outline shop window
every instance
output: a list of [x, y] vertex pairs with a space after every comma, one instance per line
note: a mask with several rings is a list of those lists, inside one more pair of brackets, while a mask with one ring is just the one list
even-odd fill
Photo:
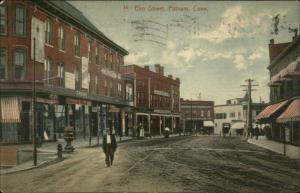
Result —
[[7, 49], [5, 48], [0, 48], [0, 80], [4, 80], [7, 79]]
[[14, 54], [13, 63], [14, 61], [14, 76], [15, 80], [24, 80], [25, 78], [26, 62], [26, 56], [25, 49], [17, 48], [19, 49], [15, 49]]
[[0, 8], [0, 35], [6, 35], [7, 33], [7, 7], [4, 3], [4, 5], [1, 5]]
[[26, 34], [26, 10], [25, 6], [21, 5], [16, 5], [14, 9], [14, 34], [18, 36], [25, 36]]

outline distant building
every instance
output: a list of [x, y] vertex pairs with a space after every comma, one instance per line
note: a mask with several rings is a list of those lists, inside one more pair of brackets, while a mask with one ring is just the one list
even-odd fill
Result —
[[[279, 44], [275, 44], [273, 39], [270, 42], [269, 47], [270, 63], [268, 67], [270, 74], [270, 79], [269, 83], [270, 91], [270, 98], [271, 104], [264, 109], [257, 117], [261, 123], [266, 123], [270, 124], [270, 127], [266, 129], [267, 138], [279, 142], [283, 142], [291, 144], [291, 147], [300, 146], [300, 70], [300, 36], [296, 34], [291, 42], [283, 44], [283, 48], [278, 48]], [[294, 157], [300, 158], [299, 147], [298, 148], [298, 154]]]
[[[214, 121], [215, 125], [215, 134], [221, 134], [223, 128], [226, 128], [232, 135], [241, 134], [242, 134], [245, 127], [247, 116], [247, 111], [248, 99], [246, 94], [244, 98], [239, 98], [231, 99], [226, 101], [226, 104], [220, 105], [215, 105], [214, 109], [215, 113], [215, 117]], [[253, 118], [252, 122], [254, 125], [257, 121], [255, 116], [267, 105], [264, 103], [252, 103], [252, 118]]]
[[171, 132], [176, 133], [178, 132], [180, 125], [180, 108], [179, 110], [180, 102], [180, 79], [178, 78], [173, 79], [172, 75], [164, 76], [164, 67], [159, 64], [154, 64], [154, 71], [150, 70], [150, 66], [141, 67], [137, 65], [130, 65], [124, 66], [124, 74], [130, 75], [134, 77], [134, 88], [133, 92], [135, 93], [134, 103], [135, 111], [135, 123], [138, 125], [142, 125], [145, 130], [145, 133], [148, 133], [152, 135], [159, 135], [163, 133], [163, 130], [166, 126], [169, 127]]
[[214, 101], [209, 101], [191, 100], [187, 100], [181, 99], [181, 113], [182, 125], [183, 131], [187, 132], [196, 131], [201, 131], [205, 133], [213, 133], [214, 131], [214, 122], [213, 124], [214, 116]]

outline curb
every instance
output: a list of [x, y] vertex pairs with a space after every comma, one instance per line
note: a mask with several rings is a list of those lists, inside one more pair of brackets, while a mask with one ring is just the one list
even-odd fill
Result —
[[57, 158], [56, 158], [46, 161], [44, 161], [40, 163], [36, 166], [31, 166], [23, 169], [12, 171], [5, 172], [5, 171], [0, 174], [1, 175], [11, 174], [20, 172], [25, 171], [31, 170], [34, 169], [43, 167], [49, 165], [57, 163], [63, 161], [65, 159], [66, 159], [66, 157], [61, 159]]

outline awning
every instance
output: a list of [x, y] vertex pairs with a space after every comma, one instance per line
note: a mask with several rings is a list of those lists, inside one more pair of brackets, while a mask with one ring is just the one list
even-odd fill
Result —
[[271, 105], [267, 106], [263, 111], [259, 113], [256, 117], [257, 120], [269, 118], [272, 115], [285, 105], [288, 101], [286, 101], [288, 100], [284, 101]]
[[7, 123], [16, 123], [21, 122], [20, 117], [20, 110], [18, 102], [18, 98], [16, 97], [2, 97], [1, 99], [0, 97], [1, 103], [1, 113], [0, 122]]
[[290, 64], [283, 70], [282, 70], [281, 74], [283, 77], [287, 77], [300, 76], [300, 56], [298, 59]]
[[244, 129], [245, 123], [243, 122], [236, 122], [232, 124], [230, 129], [232, 130], [243, 129]]
[[300, 121], [300, 99], [295, 99], [282, 114], [278, 117], [276, 121], [280, 123], [284, 122], [295, 121]]
[[[59, 101], [56, 99], [50, 99], [38, 97], [36, 97], [36, 101], [37, 103], [48, 104], [59, 104]], [[32, 97], [22, 97], [21, 101], [22, 100], [23, 101], [32, 102]]]
[[214, 127], [214, 123], [211, 121], [204, 121], [203, 124], [204, 127]]

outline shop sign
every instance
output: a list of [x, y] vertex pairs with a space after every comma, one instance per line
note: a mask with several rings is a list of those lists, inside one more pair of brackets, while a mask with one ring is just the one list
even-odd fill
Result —
[[112, 78], [117, 79], [121, 79], [121, 74], [119, 74], [113, 71], [111, 71], [107, 69], [103, 69], [101, 70], [102, 74], [103, 74]]
[[69, 72], [65, 72], [65, 87], [70, 89], [75, 90], [75, 77], [74, 73]]
[[167, 110], [160, 110], [156, 109], [152, 112], [156, 113], [169, 114], [171, 114], [171, 111]]
[[87, 96], [87, 92], [77, 91], [76, 92], [76, 96], [84, 98], [88, 97]]
[[154, 90], [154, 94], [168, 97], [170, 96], [169, 93], [165, 92], [166, 91]]
[[[45, 32], [44, 26], [45, 26], [43, 21], [40, 20], [35, 17], [32, 17], [31, 24], [31, 59], [33, 60], [34, 56], [36, 62], [44, 63], [44, 53], [45, 35], [44, 30]], [[35, 56], [34, 55], [34, 39], [35, 37]]]

